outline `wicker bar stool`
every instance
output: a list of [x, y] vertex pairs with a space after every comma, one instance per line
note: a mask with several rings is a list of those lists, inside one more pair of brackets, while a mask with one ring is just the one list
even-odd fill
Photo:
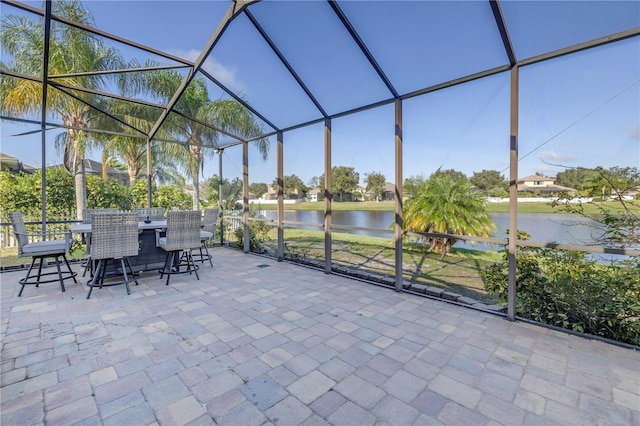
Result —
[[[91, 224], [93, 215], [95, 214], [114, 213], [118, 212], [118, 210], [114, 208], [102, 208], [100, 209], [83, 209], [82, 220], [82, 224]], [[91, 248], [91, 234], [83, 234], [83, 238], [86, 245], [87, 257], [86, 262], [82, 263], [83, 269], [82, 278], [86, 275], [87, 271], [93, 272], [93, 265], [90, 254]]]
[[[71, 278], [77, 283], [76, 277], [77, 273], [72, 271], [66, 256], [71, 246], [71, 232], [49, 232], [44, 235], [40, 234], [27, 234], [24, 222], [22, 212], [10, 212], [9, 215], [11, 224], [18, 243], [18, 257], [32, 257], [32, 261], [30, 265], [26, 276], [18, 281], [21, 286], [18, 297], [20, 297], [26, 285], [31, 284], [38, 288], [39, 284], [59, 281], [63, 293], [65, 290], [64, 281]], [[42, 273], [43, 266], [46, 262], [46, 258], [54, 258], [57, 272], [48, 272]], [[60, 258], [63, 259], [67, 267], [67, 271], [62, 272], [60, 264]], [[34, 265], [38, 261], [37, 275], [31, 275]], [[65, 239], [47, 239], [52, 236], [59, 236], [64, 235]], [[51, 275], [56, 275], [56, 278], [47, 279], [42, 278]], [[28, 241], [36, 239], [42, 241]]]
[[204, 210], [203, 224], [200, 233], [201, 245], [198, 253], [193, 254], [195, 260], [204, 263], [207, 259], [213, 268], [212, 257], [208, 251], [207, 244], [212, 241], [215, 234], [215, 229], [217, 225], [218, 215], [219, 210], [216, 208], [208, 208]]
[[[157, 238], [159, 247], [166, 251], [167, 254], [163, 268], [159, 271], [161, 275], [167, 274], [166, 286], [169, 284], [170, 276], [177, 273], [188, 273], [195, 272], [197, 280], [199, 280], [197, 269], [198, 269], [194, 262], [192, 254], [192, 249], [199, 249], [201, 245], [200, 233], [201, 221], [201, 212], [197, 210], [195, 211], [169, 211], [167, 215], [166, 236]], [[186, 266], [186, 270], [181, 270], [180, 252], [184, 252]]]
[[[133, 272], [128, 257], [138, 255], [139, 248], [138, 237], [138, 217], [136, 213], [116, 213], [94, 214], [92, 220], [92, 233], [91, 258], [98, 261], [93, 278], [87, 284], [90, 288], [87, 299], [91, 296], [94, 287], [112, 286], [124, 284], [129, 295], [131, 294], [127, 267], [137, 286], [137, 277]], [[125, 281], [104, 283], [106, 275], [107, 260], [114, 260], [116, 272], [118, 260]]]

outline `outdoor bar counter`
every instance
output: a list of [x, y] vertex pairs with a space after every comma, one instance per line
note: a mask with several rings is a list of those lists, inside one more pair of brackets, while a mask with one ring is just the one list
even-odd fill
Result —
[[[157, 270], [163, 267], [167, 252], [157, 246], [157, 237], [156, 230], [162, 230], [166, 229], [166, 220], [154, 221], [147, 223], [142, 221], [138, 223], [139, 235], [139, 255], [129, 258], [132, 268], [134, 272]], [[70, 226], [70, 232], [83, 234], [87, 243], [87, 251], [90, 255], [90, 244], [91, 224], [75, 224]]]

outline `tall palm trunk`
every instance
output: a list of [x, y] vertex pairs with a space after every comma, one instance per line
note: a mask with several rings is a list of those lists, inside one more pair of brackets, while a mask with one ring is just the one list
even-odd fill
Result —
[[133, 187], [139, 175], [141, 169], [140, 164], [133, 161], [126, 161], [126, 165], [129, 177], [129, 186]]
[[86, 179], [84, 171], [84, 168], [81, 167], [79, 171], [75, 173], [74, 177], [75, 185], [76, 207], [76, 219], [82, 219], [83, 212], [86, 207]]
[[[64, 150], [64, 164], [67, 169], [73, 175], [75, 184], [76, 218], [82, 219], [83, 212], [86, 207], [86, 180], [84, 162], [85, 147], [81, 132], [71, 128], [67, 130], [66, 139]], [[77, 117], [70, 117], [64, 120], [66, 125], [73, 126], [77, 126], [82, 127], [86, 125], [83, 120]]]
[[194, 189], [193, 198], [193, 210], [199, 210], [200, 186], [199, 176], [203, 163], [201, 142], [197, 132], [194, 132], [188, 141], [191, 143], [188, 148], [192, 159], [192, 172], [191, 172]]

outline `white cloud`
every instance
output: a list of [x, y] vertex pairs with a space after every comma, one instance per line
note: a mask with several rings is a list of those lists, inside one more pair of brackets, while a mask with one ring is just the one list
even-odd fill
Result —
[[576, 156], [572, 154], [565, 154], [561, 155], [553, 151], [544, 151], [540, 153], [539, 158], [544, 161], [555, 162], [555, 163], [562, 162], [572, 162], [577, 160]]
[[554, 169], [555, 168], [543, 167], [539, 167], [535, 169], [535, 173], [534, 174], [541, 176], [553, 177], [557, 175], [558, 170]]
[[[234, 70], [231, 69], [218, 62], [210, 56], [208, 56], [204, 63], [202, 68], [214, 77], [221, 83], [231, 90], [240, 95], [246, 93], [246, 88], [237, 78]], [[170, 52], [174, 55], [188, 60], [193, 62], [197, 59], [201, 52], [195, 49], [192, 49], [187, 51], [182, 50]]]

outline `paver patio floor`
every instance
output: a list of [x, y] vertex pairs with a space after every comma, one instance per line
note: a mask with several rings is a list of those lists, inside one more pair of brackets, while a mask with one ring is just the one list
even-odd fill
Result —
[[493, 315], [285, 263], [224, 248], [213, 249], [214, 267], [201, 266], [199, 282], [194, 275], [173, 276], [168, 287], [157, 273], [144, 273], [128, 297], [123, 286], [95, 289], [90, 300], [86, 300], [87, 286], [68, 282], [64, 294], [56, 283], [27, 287], [19, 299], [17, 282], [25, 271], [0, 273], [2, 302], [1, 425], [95, 425], [196, 425], [329, 424], [333, 425], [484, 424], [640, 424], [640, 352], [520, 322], [513, 323]]

